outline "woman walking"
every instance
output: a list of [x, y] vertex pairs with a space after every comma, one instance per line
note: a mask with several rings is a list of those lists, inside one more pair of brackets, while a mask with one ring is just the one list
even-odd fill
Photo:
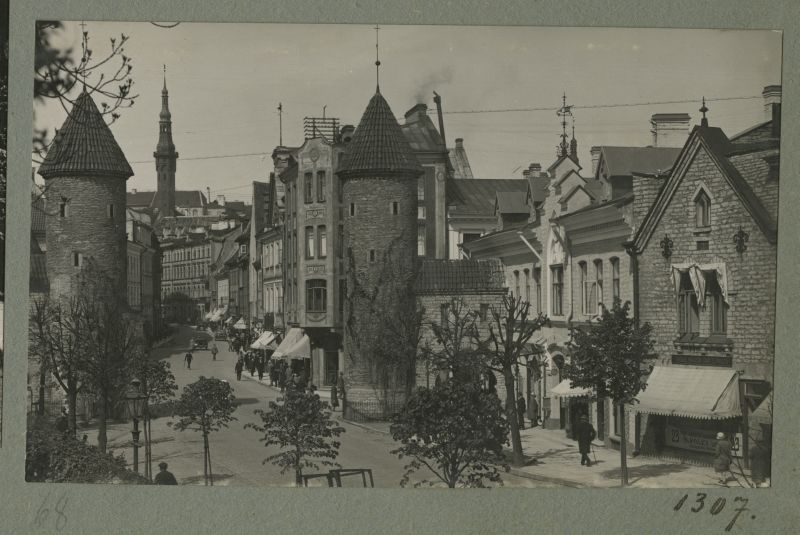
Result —
[[714, 469], [719, 478], [718, 481], [722, 486], [727, 486], [728, 478], [728, 473], [730, 470], [732, 445], [723, 432], [719, 432], [716, 437], [717, 441], [715, 452]]
[[336, 382], [334, 382], [334, 383], [331, 387], [331, 402], [332, 410], [335, 411], [338, 409], [339, 403], [338, 398], [338, 394]]

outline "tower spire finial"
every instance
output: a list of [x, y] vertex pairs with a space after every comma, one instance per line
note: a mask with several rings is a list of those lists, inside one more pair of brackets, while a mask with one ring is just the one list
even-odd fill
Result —
[[279, 102], [277, 109], [279, 113], [279, 146], [283, 146], [282, 139], [282, 103]]
[[[567, 106], [566, 101], [566, 95], [564, 91], [562, 98], [562, 107], [557, 111], [557, 115], [561, 118], [562, 133], [560, 134], [561, 140], [559, 145], [558, 156], [567, 156], [569, 144], [567, 142], [568, 135], [566, 129], [568, 116], [572, 117], [571, 106]], [[574, 126], [573, 128], [573, 139], [574, 137]]]
[[379, 85], [379, 70], [381, 63], [379, 59], [379, 35], [378, 33], [380, 28], [377, 24], [374, 28], [376, 33], [376, 59], [375, 63], [376, 67], [376, 92], [380, 92]]
[[162, 92], [166, 93], [167, 92], [166, 79], [166, 66], [167, 65], [163, 64], [163, 87]]
[[702, 107], [698, 110], [702, 113], [701, 126], [707, 127], [708, 125], [708, 120], [706, 116], [706, 112], [710, 111], [709, 110], [706, 105], [705, 97], [703, 95], [702, 100]]

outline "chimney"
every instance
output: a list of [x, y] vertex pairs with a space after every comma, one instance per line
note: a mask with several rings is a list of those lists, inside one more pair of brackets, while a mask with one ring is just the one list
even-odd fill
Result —
[[523, 169], [522, 174], [523, 178], [526, 179], [530, 178], [531, 177], [531, 173], [530, 169]]
[[345, 125], [341, 127], [340, 134], [341, 139], [345, 144], [350, 142], [352, 138], [355, 128], [353, 125]]
[[779, 102], [777, 103], [773, 103], [771, 107], [772, 114], [771, 117], [772, 122], [771, 135], [774, 138], [780, 138], [781, 122], [781, 103]]
[[772, 104], [780, 104], [782, 95], [782, 85], [769, 85], [763, 89], [762, 93], [764, 108], [764, 120], [769, 121], [773, 119], [773, 109]]
[[217, 203], [221, 206], [225, 206], [225, 196], [223, 195], [217, 195], [216, 198]]
[[404, 116], [407, 124], [419, 121], [423, 117], [427, 114], [427, 105], [423, 103], [418, 103], [406, 112]]
[[537, 162], [534, 162], [529, 165], [528, 171], [529, 169], [529, 176], [533, 178], [541, 176], [541, 164]]
[[652, 137], [652, 147], [683, 147], [688, 137], [689, 131], [690, 116], [686, 113], [658, 113], [652, 115], [650, 120]]
[[592, 172], [592, 176], [596, 178], [598, 168], [601, 151], [601, 147], [597, 146], [592, 146], [590, 150], [592, 167], [591, 166]]
[[[439, 125], [440, 135], [442, 139], [443, 145], [446, 149], [446, 142], [444, 125], [443, 120], [443, 115], [440, 95], [434, 91], [434, 101], [436, 105], [437, 109], [438, 119]], [[463, 138], [462, 141], [463, 144]]]

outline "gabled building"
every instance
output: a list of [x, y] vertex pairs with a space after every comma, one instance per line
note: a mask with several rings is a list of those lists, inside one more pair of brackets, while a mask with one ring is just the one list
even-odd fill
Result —
[[629, 246], [634, 267], [637, 319], [653, 325], [655, 342], [653, 368], [638, 402], [630, 409], [638, 415], [635, 435], [643, 453], [672, 456], [709, 462], [713, 455], [716, 432], [724, 432], [733, 438], [734, 454], [748, 462], [748, 450], [754, 442], [770, 445], [772, 420], [770, 394], [773, 382], [777, 254], [777, 220], [779, 179], [780, 133], [780, 87], [765, 88], [765, 108], [771, 112], [768, 120], [732, 137], [708, 123], [705, 104], [701, 124], [693, 129], [674, 165], [656, 191], [652, 205]]

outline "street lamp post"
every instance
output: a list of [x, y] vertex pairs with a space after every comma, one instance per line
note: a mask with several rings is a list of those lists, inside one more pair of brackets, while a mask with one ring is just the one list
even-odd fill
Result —
[[132, 436], [133, 442], [133, 470], [138, 473], [138, 458], [139, 436], [140, 432], [138, 426], [139, 420], [141, 417], [146, 396], [141, 392], [140, 387], [141, 383], [137, 378], [133, 378], [125, 398], [129, 413], [133, 422]]

